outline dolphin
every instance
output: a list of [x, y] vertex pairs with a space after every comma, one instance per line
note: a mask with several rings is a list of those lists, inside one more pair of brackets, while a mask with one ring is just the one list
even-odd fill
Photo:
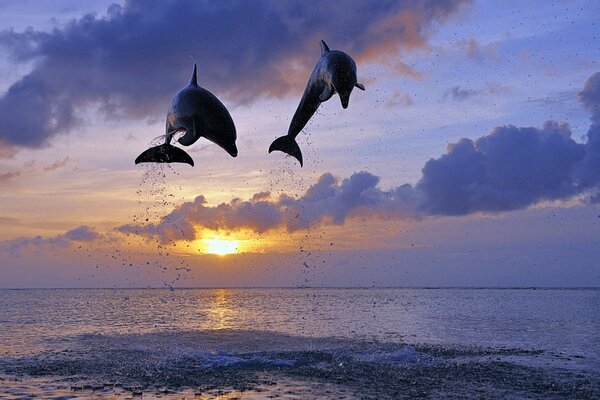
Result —
[[167, 163], [178, 162], [194, 165], [193, 159], [183, 150], [170, 144], [174, 134], [180, 132], [186, 132], [177, 140], [181, 145], [189, 146], [196, 142], [200, 137], [204, 137], [222, 148], [233, 157], [237, 156], [238, 151], [235, 143], [236, 139], [236, 129], [232, 119], [226, 107], [210, 92], [197, 84], [197, 67], [194, 62], [193, 72], [188, 85], [179, 91], [172, 100], [166, 119], [165, 143], [146, 150], [136, 158], [135, 164], [147, 162]]
[[269, 146], [269, 153], [276, 150], [284, 152], [294, 157], [303, 165], [302, 153], [295, 139], [314, 114], [322, 102], [329, 100], [335, 93], [339, 95], [342, 107], [347, 109], [350, 95], [354, 87], [365, 90], [365, 86], [357, 82], [356, 74], [357, 70], [355, 62], [347, 53], [337, 50], [330, 50], [326, 43], [320, 40], [321, 57], [313, 70], [299, 104], [290, 124], [287, 135], [278, 138]]

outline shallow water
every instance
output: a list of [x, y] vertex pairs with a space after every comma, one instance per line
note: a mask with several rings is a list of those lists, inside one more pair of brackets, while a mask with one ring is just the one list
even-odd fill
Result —
[[135, 396], [170, 398], [411, 398], [415, 397], [448, 398], [482, 397], [489, 398], [600, 398], [600, 290], [452, 289], [247, 289], [191, 290], [0, 290], [0, 398], [87, 398], [97, 396], [119, 398]]

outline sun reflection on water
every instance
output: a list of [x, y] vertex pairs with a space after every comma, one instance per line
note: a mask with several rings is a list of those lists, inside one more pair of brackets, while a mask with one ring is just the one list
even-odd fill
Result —
[[209, 329], [218, 330], [227, 329], [232, 327], [233, 309], [230, 304], [231, 290], [227, 289], [218, 289], [214, 291], [214, 295], [212, 301], [208, 306], [206, 310], [208, 327]]

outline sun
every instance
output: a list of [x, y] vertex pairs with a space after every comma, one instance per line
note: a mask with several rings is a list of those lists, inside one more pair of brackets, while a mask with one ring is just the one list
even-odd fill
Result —
[[239, 252], [240, 240], [220, 239], [202, 239], [202, 243], [204, 244], [205, 252], [209, 254], [221, 255], [222, 256], [230, 254], [235, 254]]

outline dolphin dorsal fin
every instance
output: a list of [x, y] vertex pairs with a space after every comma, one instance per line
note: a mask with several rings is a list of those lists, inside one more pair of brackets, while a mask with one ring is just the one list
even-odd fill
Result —
[[328, 46], [324, 41], [325, 40], [320, 40], [321, 56], [322, 56], [330, 51], [329, 47]]
[[197, 68], [196, 63], [194, 63], [193, 72], [189, 82], [189, 85], [196, 85], [197, 87]]

